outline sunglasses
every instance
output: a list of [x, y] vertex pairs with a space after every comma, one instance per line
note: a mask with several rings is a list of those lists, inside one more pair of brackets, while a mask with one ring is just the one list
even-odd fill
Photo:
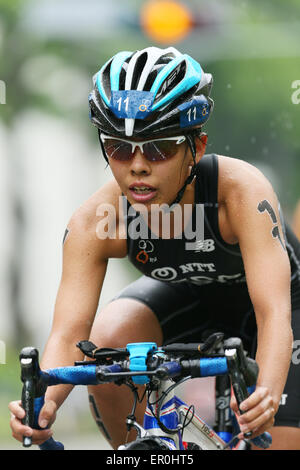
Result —
[[186, 136], [180, 136], [158, 139], [136, 142], [112, 137], [101, 133], [100, 136], [105, 152], [108, 157], [118, 161], [130, 161], [134, 155], [136, 147], [138, 147], [148, 161], [159, 162], [172, 158], [178, 151], [178, 146], [186, 140]]

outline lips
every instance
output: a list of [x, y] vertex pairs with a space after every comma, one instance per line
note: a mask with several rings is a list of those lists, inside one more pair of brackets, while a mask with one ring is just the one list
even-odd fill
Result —
[[135, 182], [129, 186], [129, 189], [132, 190], [145, 190], [152, 191], [156, 190], [155, 188], [148, 184], [141, 182]]
[[143, 182], [133, 182], [129, 187], [129, 189], [134, 200], [138, 201], [139, 202], [145, 202], [151, 199], [155, 196], [157, 189], [152, 186]]
[[143, 193], [147, 192], [151, 192], [152, 190], [152, 189], [148, 187], [144, 187], [140, 186], [142, 187], [132, 187], [131, 190], [136, 192], [137, 193], [143, 194]]

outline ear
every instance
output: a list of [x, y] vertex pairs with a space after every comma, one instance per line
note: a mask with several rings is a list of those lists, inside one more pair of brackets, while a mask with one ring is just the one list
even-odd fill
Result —
[[208, 137], [206, 133], [202, 133], [195, 139], [196, 151], [196, 158], [197, 162], [199, 162], [205, 153]]

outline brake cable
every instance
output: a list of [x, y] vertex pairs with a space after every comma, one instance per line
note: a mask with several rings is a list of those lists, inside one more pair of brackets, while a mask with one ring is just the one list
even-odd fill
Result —
[[[168, 434], [174, 434], [179, 431], [183, 431], [185, 427], [189, 425], [193, 418], [195, 413], [195, 410], [193, 405], [190, 406], [186, 413], [183, 424], [180, 424], [177, 428], [173, 429], [169, 429], [165, 424], [161, 422], [160, 417], [160, 412], [164, 401], [166, 397], [171, 391], [184, 382], [192, 378], [188, 376], [173, 384], [164, 392], [162, 394], [155, 402], [150, 403], [150, 394], [153, 392], [150, 390], [148, 401], [151, 412], [153, 416], [157, 421], [159, 426], [162, 430]], [[158, 404], [157, 416], [156, 416], [151, 406]], [[186, 424], [186, 419], [190, 411], [192, 409], [192, 416]]]

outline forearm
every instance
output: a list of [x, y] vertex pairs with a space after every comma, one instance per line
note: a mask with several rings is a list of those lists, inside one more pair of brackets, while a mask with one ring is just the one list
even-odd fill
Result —
[[277, 409], [285, 385], [290, 364], [292, 352], [292, 346], [293, 336], [288, 313], [286, 316], [278, 315], [269, 316], [266, 320], [260, 320], [258, 323], [258, 342], [256, 358], [259, 368], [259, 375], [257, 385], [268, 388], [274, 400], [274, 404]]
[[[74, 365], [74, 361], [79, 361], [83, 359], [83, 355], [76, 346], [76, 344], [79, 340], [83, 339], [81, 335], [77, 339], [72, 336], [68, 337], [64, 337], [59, 334], [52, 333], [49, 338], [45, 348], [41, 362], [41, 368], [42, 370], [58, 367]], [[46, 398], [55, 402], [58, 408], [60, 407], [73, 389], [73, 385], [60, 385], [48, 387], [46, 394]]]

